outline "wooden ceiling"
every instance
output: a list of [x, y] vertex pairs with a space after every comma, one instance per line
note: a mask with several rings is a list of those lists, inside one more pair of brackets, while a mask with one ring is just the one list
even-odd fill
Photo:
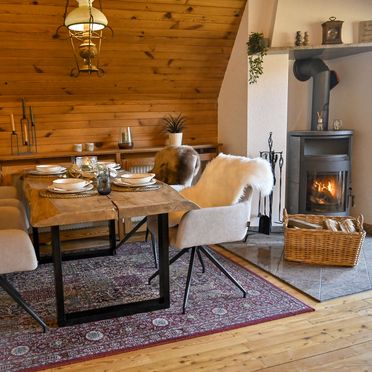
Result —
[[[0, 4], [0, 153], [9, 153], [9, 113], [13, 112], [18, 122], [20, 115], [20, 98], [24, 97], [27, 103], [33, 105], [38, 125], [39, 151], [68, 150], [76, 142], [95, 142], [102, 147], [111, 147], [117, 144], [121, 126], [132, 126], [136, 144], [140, 146], [156, 146], [164, 144], [164, 135], [159, 135], [161, 128], [160, 119], [168, 113], [182, 112], [189, 118], [184, 143], [193, 144], [217, 141], [217, 98], [245, 5], [245, 0], [101, 0], [102, 8], [115, 34], [106, 31], [101, 52], [101, 64], [106, 72], [102, 78], [92, 75], [69, 76], [75, 62], [69, 40], [54, 37], [57, 28], [62, 24], [66, 2], [62, 0], [11, 0]], [[76, 0], [70, 0], [69, 12], [77, 6]], [[99, 9], [99, 0], [92, 4]]]
[[[108, 31], [102, 46], [101, 63], [106, 72], [104, 77], [88, 76], [70, 77], [69, 72], [74, 66], [73, 54], [68, 40], [57, 39], [53, 38], [57, 27], [63, 23], [65, 0], [37, 0], [31, 1], [11, 0], [0, 4], [1, 79], [2, 83], [1, 95], [8, 97], [31, 96], [42, 99], [63, 96], [72, 96], [82, 98], [93, 95], [105, 97], [140, 98], [146, 96], [187, 98], [200, 97], [217, 97], [246, 0], [133, 0], [129, 1], [117, 0], [101, 0], [104, 11], [114, 32], [114, 37]], [[77, 6], [76, 1], [70, 0], [70, 11]], [[99, 7], [99, 0], [96, 0], [93, 5]]]

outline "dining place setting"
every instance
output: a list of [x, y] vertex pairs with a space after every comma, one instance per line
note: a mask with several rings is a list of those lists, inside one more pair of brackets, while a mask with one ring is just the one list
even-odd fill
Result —
[[[112, 161], [97, 161], [97, 157], [77, 157], [74, 163], [69, 166], [64, 166], [56, 164], [46, 164], [36, 165], [35, 168], [27, 172], [27, 175], [39, 176], [50, 183], [44, 188], [40, 190], [41, 197], [56, 198], [64, 198], [85, 197], [99, 194], [104, 195], [109, 195], [111, 191], [128, 192], [135, 192], [155, 190], [161, 187], [160, 183], [156, 180], [154, 173], [132, 173], [122, 169], [120, 164]], [[50, 177], [55, 178], [50, 181]]]

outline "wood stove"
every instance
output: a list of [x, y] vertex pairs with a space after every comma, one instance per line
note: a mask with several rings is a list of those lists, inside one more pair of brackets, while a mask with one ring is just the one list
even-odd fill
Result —
[[288, 140], [287, 179], [286, 207], [290, 214], [315, 214], [344, 216], [349, 214], [350, 206], [349, 199], [351, 195], [351, 151], [352, 131], [295, 131], [289, 133]]

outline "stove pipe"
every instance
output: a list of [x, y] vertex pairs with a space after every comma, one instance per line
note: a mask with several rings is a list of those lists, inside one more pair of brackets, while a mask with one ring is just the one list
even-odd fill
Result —
[[318, 118], [318, 112], [322, 113], [323, 123], [323, 129], [328, 131], [329, 109], [330, 90], [339, 83], [338, 78], [335, 71], [330, 71], [328, 67], [321, 59], [315, 58], [308, 58], [310, 59], [296, 60], [293, 67], [293, 71], [296, 78], [301, 81], [305, 81], [313, 77], [312, 113], [311, 124], [311, 130], [317, 130]]

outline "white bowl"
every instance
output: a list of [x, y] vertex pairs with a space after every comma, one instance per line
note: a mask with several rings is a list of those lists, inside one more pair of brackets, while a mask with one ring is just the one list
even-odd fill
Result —
[[36, 169], [38, 172], [47, 173], [57, 173], [61, 171], [64, 168], [58, 165], [36, 165]]
[[138, 185], [145, 184], [149, 182], [155, 177], [155, 173], [125, 173], [121, 175], [121, 177], [122, 181], [127, 182], [134, 185]]
[[74, 178], [68, 178], [62, 179], [63, 178], [59, 179], [53, 180], [53, 187], [64, 190], [79, 190], [86, 186], [86, 185], [90, 183], [85, 180]]

